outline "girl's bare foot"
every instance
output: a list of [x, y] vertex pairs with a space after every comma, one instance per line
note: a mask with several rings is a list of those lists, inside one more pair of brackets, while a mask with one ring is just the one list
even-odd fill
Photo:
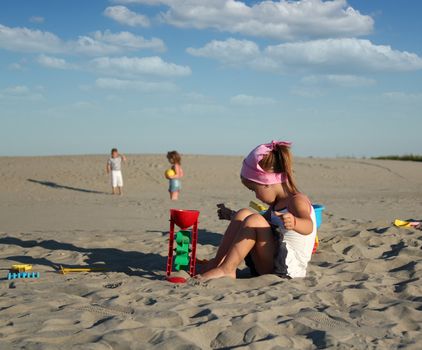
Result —
[[236, 272], [228, 272], [230, 273], [225, 272], [223, 268], [219, 267], [210, 270], [202, 274], [195, 276], [198, 280], [205, 281], [218, 278], [229, 277], [236, 279]]

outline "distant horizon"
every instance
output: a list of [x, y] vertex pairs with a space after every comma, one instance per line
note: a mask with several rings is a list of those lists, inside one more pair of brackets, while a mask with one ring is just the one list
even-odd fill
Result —
[[[386, 154], [362, 156], [346, 155], [323, 156], [305, 155], [300, 155], [294, 154], [294, 158], [304, 158], [327, 159], [375, 159], [378, 157], [394, 157], [413, 156], [422, 157], [422, 153], [410, 153], [408, 154]], [[93, 156], [91, 157], [100, 156], [104, 156], [106, 157], [110, 155], [110, 152], [106, 153], [74, 153], [52, 154], [32, 154], [12, 155], [8, 155], [0, 154], [0, 158], [10, 158], [53, 157], [62, 157]], [[202, 153], [189, 153], [191, 152], [183, 153], [181, 152], [182, 156], [203, 156], [226, 157], [245, 157], [247, 154], [236, 154]], [[166, 152], [149, 153], [135, 152], [120, 152], [125, 155], [130, 156], [165, 156]]]

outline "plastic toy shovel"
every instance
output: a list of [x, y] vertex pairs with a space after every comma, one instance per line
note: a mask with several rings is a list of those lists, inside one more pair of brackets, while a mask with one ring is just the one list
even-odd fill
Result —
[[92, 272], [107, 271], [108, 269], [104, 267], [97, 267], [79, 268], [65, 268], [61, 265], [60, 264], [60, 269], [62, 274], [72, 273], [79, 272]]

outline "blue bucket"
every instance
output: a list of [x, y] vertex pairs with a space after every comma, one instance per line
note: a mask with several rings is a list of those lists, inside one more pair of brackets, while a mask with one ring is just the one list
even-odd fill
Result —
[[313, 206], [315, 213], [316, 219], [317, 229], [321, 226], [322, 222], [322, 214], [324, 209], [325, 211], [325, 207], [323, 205], [319, 204], [314, 204], [311, 206]]

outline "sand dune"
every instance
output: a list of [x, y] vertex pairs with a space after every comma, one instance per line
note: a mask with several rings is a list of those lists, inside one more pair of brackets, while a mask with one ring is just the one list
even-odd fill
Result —
[[[395, 218], [422, 219], [422, 163], [345, 159], [297, 159], [295, 169], [299, 185], [315, 202], [323, 203], [327, 208], [319, 235], [321, 241], [320, 248], [313, 258], [306, 279], [282, 280], [272, 274], [251, 279], [242, 270], [238, 280], [223, 279], [202, 283], [192, 281], [184, 285], [174, 285], [163, 281], [167, 251], [168, 211], [174, 204], [168, 200], [167, 186], [163, 173], [167, 166], [163, 156], [132, 155], [124, 172], [125, 194], [122, 198], [109, 195], [108, 180], [104, 173], [106, 157], [92, 156], [1, 158], [0, 245], [2, 278], [12, 263], [31, 263], [42, 277], [32, 280], [0, 281], [0, 349], [204, 349], [244, 348], [259, 349], [377, 349], [422, 349], [422, 230], [395, 228], [391, 223]], [[198, 255], [206, 259], [213, 255], [227, 223], [217, 220], [214, 204], [224, 202], [235, 209], [246, 206], [253, 197], [238, 181], [241, 157], [186, 156], [183, 163], [186, 173], [181, 200], [175, 206], [201, 210]], [[110, 269], [106, 272], [61, 275], [55, 270], [60, 266], [101, 265]]]

